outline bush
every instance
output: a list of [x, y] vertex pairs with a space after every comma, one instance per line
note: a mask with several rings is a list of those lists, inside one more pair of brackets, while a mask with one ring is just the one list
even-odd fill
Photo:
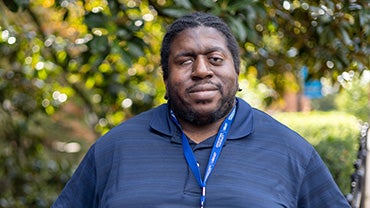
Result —
[[277, 113], [274, 117], [299, 133], [313, 145], [320, 155], [332, 174], [343, 194], [346, 194], [350, 192], [351, 175], [354, 171], [353, 165], [356, 159], [359, 143], [360, 134], [359, 121], [354, 116], [341, 112], [335, 112], [330, 112], [290, 113]]
[[369, 118], [370, 111], [369, 104], [369, 84], [364, 84], [359, 81], [360, 80], [355, 79], [353, 82], [347, 83], [347, 84], [343, 90], [336, 96], [335, 101], [336, 106], [338, 110], [350, 113], [361, 119], [368, 122]]
[[[83, 154], [86, 150], [86, 148], [79, 152], [71, 153], [60, 152], [54, 147], [57, 141], [63, 141], [67, 143], [74, 141], [78, 141], [82, 144], [83, 140], [73, 137], [72, 130], [60, 123], [54, 121], [45, 115], [35, 115], [30, 119], [25, 119], [21, 117], [9, 117], [0, 107], [0, 208], [14, 208], [35, 207], [42, 208], [50, 207], [54, 200], [55, 200], [70, 177]], [[68, 119], [64, 116], [64, 120]]]

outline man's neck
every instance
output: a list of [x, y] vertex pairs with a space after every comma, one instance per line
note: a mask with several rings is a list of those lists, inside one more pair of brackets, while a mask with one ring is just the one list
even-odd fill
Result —
[[204, 141], [210, 137], [216, 135], [218, 132], [220, 126], [225, 118], [222, 118], [217, 121], [210, 124], [204, 125], [198, 126], [200, 125], [195, 125], [191, 123], [180, 121], [182, 128], [183, 131], [188, 138], [197, 144]]

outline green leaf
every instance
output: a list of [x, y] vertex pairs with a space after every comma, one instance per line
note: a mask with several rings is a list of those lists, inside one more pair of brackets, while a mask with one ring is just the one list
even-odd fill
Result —
[[121, 48], [120, 47], [120, 52], [122, 60], [127, 66], [131, 66], [132, 65], [132, 61], [131, 57], [126, 51]]
[[117, 38], [120, 40], [126, 40], [132, 37], [132, 33], [131, 33], [124, 27], [120, 28], [119, 28], [116, 33]]
[[244, 42], [246, 40], [247, 36], [247, 30], [243, 23], [243, 21], [238, 18], [233, 17], [229, 16], [228, 15], [227, 19], [229, 23], [229, 25], [234, 34], [236, 35], [241, 42]]
[[189, 0], [174, 0], [176, 4], [177, 5], [181, 7], [183, 7], [187, 9], [191, 9], [192, 7], [192, 5]]
[[250, 6], [253, 5], [255, 1], [253, 0], [232, 0], [228, 6], [227, 9], [231, 10], [231, 11], [244, 9], [248, 7], [252, 7]]
[[163, 11], [161, 12], [168, 16], [178, 18], [191, 12], [192, 11], [182, 8], [173, 7], [170, 7], [160, 10]]
[[12, 0], [3, 0], [4, 3], [9, 10], [13, 12], [17, 12], [19, 8], [18, 4], [14, 1]]
[[341, 34], [344, 42], [347, 46], [349, 46], [353, 45], [353, 42], [349, 36], [349, 35], [345, 29], [343, 28], [341, 28], [340, 31]]
[[144, 55], [144, 53], [142, 49], [141, 45], [135, 42], [128, 42], [128, 52], [133, 55], [133, 56], [137, 58], [138, 57], [140, 57]]
[[23, 8], [23, 9], [28, 7], [30, 3], [30, 1], [28, 0], [15, 0], [15, 2], [19, 7]]
[[105, 28], [107, 24], [108, 20], [107, 16], [106, 16], [102, 13], [89, 13], [85, 15], [84, 23], [85, 22], [89, 28]]
[[105, 36], [95, 36], [89, 43], [89, 45], [90, 49], [93, 54], [100, 53], [104, 52], [105, 51], [109, 48], [109, 42], [107, 37]]
[[215, 1], [211, 0], [201, 0], [203, 1], [198, 1], [200, 4], [206, 7], [210, 8], [211, 7], [215, 7]]
[[247, 31], [247, 35], [248, 41], [253, 43], [256, 44], [259, 42], [259, 38], [262, 38], [257, 33], [256, 31], [252, 29], [248, 29]]

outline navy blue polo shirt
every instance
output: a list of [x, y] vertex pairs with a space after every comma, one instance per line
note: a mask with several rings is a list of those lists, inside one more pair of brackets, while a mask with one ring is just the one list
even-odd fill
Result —
[[[171, 120], [167, 103], [126, 121], [114, 128], [101, 138], [91, 147], [75, 172], [52, 207], [92, 207], [116, 208], [121, 207], [199, 207], [201, 190], [184, 157], [181, 142], [181, 132]], [[346, 200], [338, 188], [328, 170], [313, 147], [300, 136], [265, 113], [253, 108], [243, 100], [238, 99], [236, 116], [216, 165], [207, 182], [207, 194], [206, 207], [234, 207], [273, 208], [277, 207], [334, 208], [350, 207]], [[212, 137], [198, 144], [192, 143], [193, 152], [198, 162], [203, 176], [215, 138]]]

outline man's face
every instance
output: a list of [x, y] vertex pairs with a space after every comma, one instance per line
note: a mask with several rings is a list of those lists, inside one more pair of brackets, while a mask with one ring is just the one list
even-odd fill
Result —
[[169, 76], [165, 81], [167, 92], [170, 104], [176, 115], [181, 120], [198, 125], [202, 125], [209, 124], [222, 118], [230, 111], [234, 104], [235, 100], [235, 95], [238, 88], [238, 75], [234, 67], [232, 56], [227, 47], [226, 40], [222, 33], [215, 29], [210, 27], [197, 27], [195, 28], [189, 28], [181, 32], [174, 38], [170, 48], [169, 65]]

